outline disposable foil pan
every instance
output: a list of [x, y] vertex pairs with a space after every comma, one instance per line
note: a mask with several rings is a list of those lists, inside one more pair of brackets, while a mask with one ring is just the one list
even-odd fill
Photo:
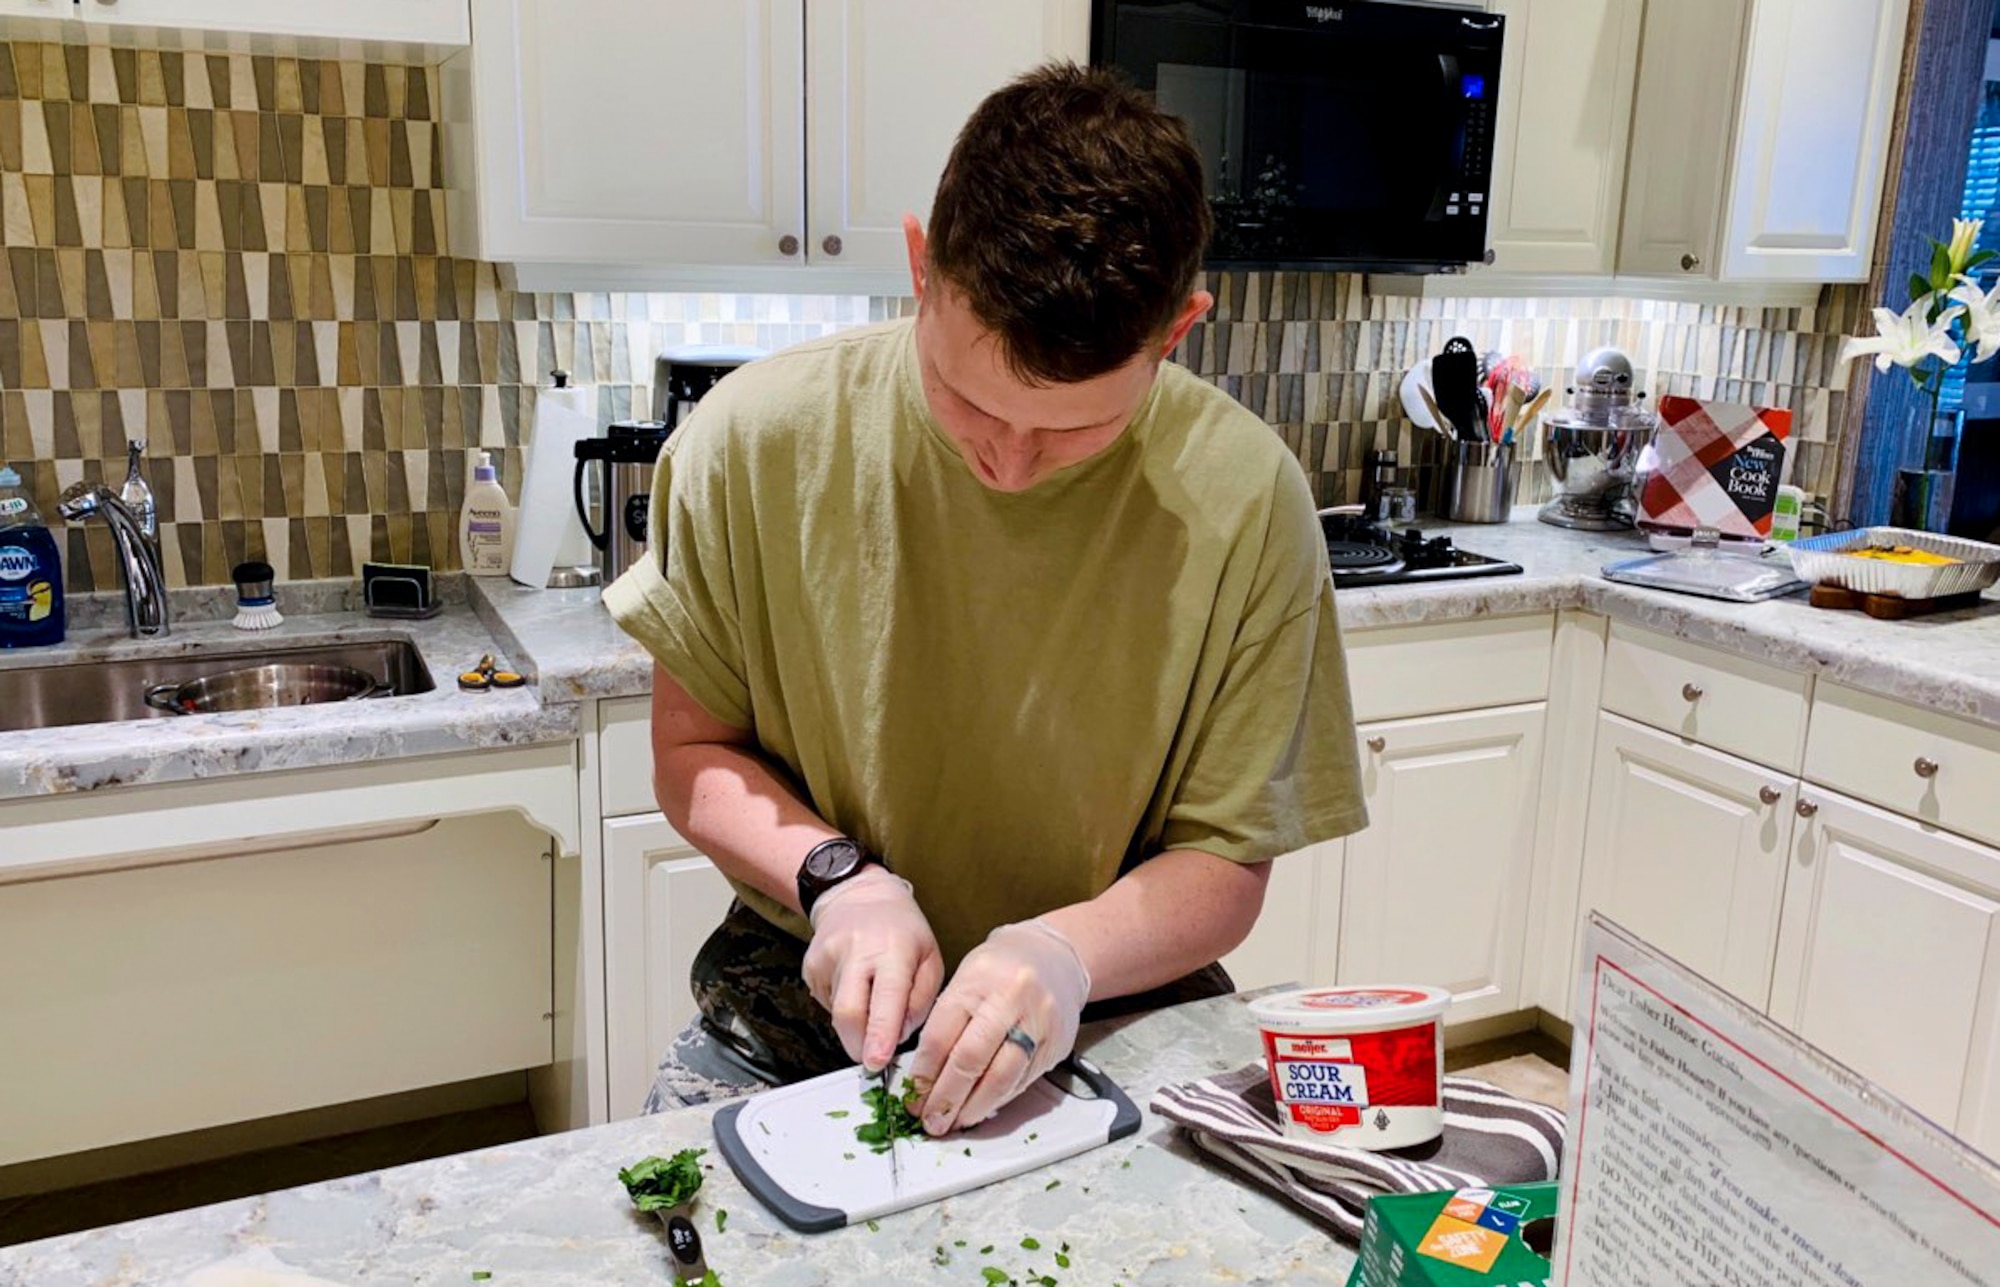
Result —
[[[1830, 583], [1860, 592], [1914, 599], [1936, 598], [1983, 590], [2000, 580], [2000, 546], [1918, 530], [1880, 526], [1795, 540], [1787, 546], [1797, 576], [1810, 584]], [[1905, 564], [1855, 557], [1854, 550], [1907, 546], [1958, 560], [1951, 564], [1931, 566]]]

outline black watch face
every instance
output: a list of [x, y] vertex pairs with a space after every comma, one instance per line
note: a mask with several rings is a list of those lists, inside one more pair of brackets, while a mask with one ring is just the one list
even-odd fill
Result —
[[810, 853], [806, 861], [807, 876], [818, 882], [836, 881], [850, 875], [861, 861], [862, 852], [859, 846], [850, 842], [839, 841], [823, 844]]

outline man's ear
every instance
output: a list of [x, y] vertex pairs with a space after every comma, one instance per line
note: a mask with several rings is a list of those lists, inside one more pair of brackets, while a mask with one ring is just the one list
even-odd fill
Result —
[[1157, 356], [1164, 358], [1171, 353], [1195, 323], [1208, 313], [1214, 304], [1214, 297], [1207, 290], [1197, 290], [1191, 294], [1182, 311], [1170, 329], [1166, 339]]
[[902, 218], [909, 263], [913, 296], [921, 303], [924, 291], [926, 242], [923, 231], [915, 215], [907, 212]]

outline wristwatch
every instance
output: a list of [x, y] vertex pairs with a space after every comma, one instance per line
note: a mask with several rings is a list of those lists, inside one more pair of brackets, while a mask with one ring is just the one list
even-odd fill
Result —
[[797, 874], [797, 886], [801, 907], [809, 919], [814, 904], [819, 897], [835, 886], [855, 876], [871, 864], [886, 867], [885, 861], [850, 838], [838, 837], [820, 843], [807, 854]]

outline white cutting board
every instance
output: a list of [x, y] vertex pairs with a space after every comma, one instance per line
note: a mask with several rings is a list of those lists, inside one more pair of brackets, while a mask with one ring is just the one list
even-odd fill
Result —
[[876, 1154], [855, 1138], [855, 1128], [871, 1119], [861, 1093], [876, 1082], [857, 1067], [758, 1094], [720, 1110], [714, 1121], [718, 1148], [748, 1189], [787, 1224], [806, 1233], [829, 1230], [914, 1207], [1033, 1170], [1133, 1133], [1139, 1126], [1139, 1111], [1114, 1083], [1086, 1059], [1072, 1057], [980, 1126], [942, 1138], [898, 1141], [894, 1150], [901, 1176], [896, 1175], [889, 1153]]

